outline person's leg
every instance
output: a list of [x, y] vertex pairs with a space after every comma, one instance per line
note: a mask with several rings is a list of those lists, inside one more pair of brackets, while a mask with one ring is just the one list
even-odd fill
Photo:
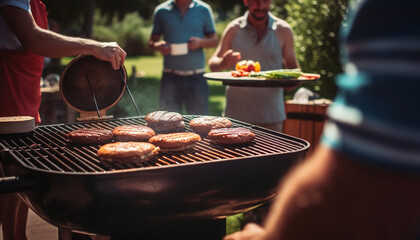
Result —
[[2, 197], [1, 203], [5, 205], [2, 206], [2, 210], [3, 238], [5, 240], [26, 240], [26, 227], [28, 208], [24, 202], [15, 194], [8, 194], [7, 199]]
[[7, 232], [6, 235], [10, 232], [7, 228], [7, 224], [5, 228], [5, 226], [4, 222], [6, 221], [6, 218], [8, 218], [7, 213], [8, 212], [7, 209], [9, 209], [9, 204], [12, 194], [4, 194], [0, 195], [0, 223], [2, 226], [3, 235], [3, 239], [6, 239], [4, 235], [5, 235], [5, 232]]
[[206, 78], [204, 78], [202, 74], [196, 74], [191, 76], [185, 77], [185, 81], [186, 85], [185, 86], [186, 90], [185, 95], [185, 102], [187, 113], [193, 115], [209, 115], [209, 90]]
[[163, 73], [162, 76], [160, 90], [160, 104], [161, 110], [165, 110], [168, 111], [182, 113], [182, 98], [183, 94], [182, 83], [180, 78], [181, 77], [171, 73]]
[[15, 235], [16, 239], [27, 239], [26, 234], [26, 229], [28, 213], [28, 207], [25, 202], [15, 195], [18, 200], [17, 214], [16, 219], [15, 226]]

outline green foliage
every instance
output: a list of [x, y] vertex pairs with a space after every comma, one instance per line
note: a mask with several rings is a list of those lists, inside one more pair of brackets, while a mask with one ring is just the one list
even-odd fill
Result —
[[154, 53], [148, 48], [147, 43], [150, 32], [150, 27], [146, 26], [142, 18], [135, 12], [128, 14], [120, 21], [115, 16], [111, 22], [107, 24], [108, 20], [105, 16], [100, 15], [98, 11], [96, 11], [94, 21], [93, 38], [100, 41], [115, 41], [126, 51], [128, 55], [151, 55]]
[[41, 0], [46, 6], [48, 13], [48, 18], [56, 21], [60, 24], [63, 29], [68, 29], [66, 28], [73, 27], [80, 28], [84, 21], [85, 16], [84, 14], [88, 8], [89, 1], [83, 0], [62, 0], [58, 1], [54, 0]]
[[[96, 2], [96, 7], [100, 9], [103, 15], [112, 16], [118, 16], [119, 19], [121, 19], [127, 14], [134, 12], [136, 12], [145, 19], [151, 18], [154, 8], [162, 1], [158, 0], [121, 0], [117, 1], [113, 0], [101, 0]], [[70, 0], [63, 0], [68, 1]]]
[[276, 0], [275, 5], [274, 12], [281, 12], [283, 16], [287, 16], [286, 20], [291, 26], [294, 32], [295, 38], [295, 49], [300, 66], [304, 72], [321, 73], [321, 80], [304, 86], [314, 91], [319, 93], [321, 97], [328, 98], [334, 98], [336, 91], [336, 86], [334, 83], [335, 76], [342, 71], [340, 60], [340, 51], [338, 45], [338, 36], [341, 23], [347, 11], [348, 0]]
[[229, 216], [226, 220], [226, 235], [231, 234], [241, 230], [245, 222], [244, 214], [242, 213], [237, 214], [232, 216]]

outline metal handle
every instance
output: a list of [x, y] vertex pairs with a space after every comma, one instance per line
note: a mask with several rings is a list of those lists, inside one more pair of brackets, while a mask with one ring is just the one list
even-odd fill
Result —
[[121, 78], [126, 87], [127, 90], [130, 96], [132, 102], [135, 107], [137, 112], [139, 116], [141, 116], [140, 112], [138, 108], [132, 95], [127, 83], [126, 82], [124, 77], [123, 70], [124, 69], [120, 68], [121, 69], [120, 74], [121, 74]]
[[93, 89], [91, 83], [91, 82], [88, 75], [86, 75], [87, 79], [90, 89], [90, 91], [92, 95], [93, 99], [97, 112], [99, 118], [100, 118], [100, 114], [98, 106], [95, 95], [93, 91]]
[[4, 177], [0, 178], [0, 194], [11, 193], [20, 192], [34, 189], [34, 187], [38, 184], [35, 180], [28, 178], [24, 176], [11, 176], [7, 177]]

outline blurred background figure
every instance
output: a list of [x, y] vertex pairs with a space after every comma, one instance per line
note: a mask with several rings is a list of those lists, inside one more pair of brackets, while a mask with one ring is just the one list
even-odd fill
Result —
[[225, 237], [226, 240], [241, 239], [418, 239], [420, 235], [420, 191], [420, 112], [414, 109], [412, 103], [417, 103], [420, 67], [420, 2], [416, 0], [364, 0], [349, 16], [349, 20], [342, 28], [345, 73], [336, 79], [340, 91], [328, 111], [329, 121], [325, 127], [321, 146], [317, 148], [313, 156], [290, 173], [282, 183], [275, 203], [263, 227], [253, 224], [248, 225], [241, 231]]
[[[262, 71], [286, 68], [298, 68], [298, 63], [294, 52], [293, 33], [289, 24], [273, 15], [269, 11], [272, 1], [270, 0], [244, 0], [244, 4], [248, 9], [244, 15], [230, 22], [224, 31], [219, 44], [216, 50], [208, 62], [209, 66], [212, 71], [221, 71], [225, 69], [234, 69], [236, 64], [240, 59], [258, 61]], [[224, 112], [224, 116], [236, 119], [281, 132], [283, 126], [283, 122], [286, 118], [284, 96], [284, 89], [277, 87], [242, 87], [228, 86], [226, 90], [226, 106]], [[261, 223], [265, 217], [269, 207], [269, 203], [259, 208], [245, 213], [245, 221], [255, 221]]]
[[[286, 68], [292, 69], [298, 67], [298, 63], [295, 55], [293, 39], [293, 33], [290, 25], [283, 20], [276, 17], [269, 12], [272, 0], [244, 0], [244, 3], [248, 10], [243, 16], [232, 21], [225, 29], [222, 36], [221, 41], [212, 57], [208, 61], [211, 71], [221, 71], [225, 69], [232, 69], [240, 59], [258, 61], [262, 71]], [[228, 86], [226, 92], [226, 106], [224, 112], [225, 116], [261, 126], [278, 131], [282, 131], [283, 122], [286, 118], [283, 88], [239, 87]]]
[[184, 105], [188, 114], [197, 114], [208, 115], [208, 105], [209, 93], [207, 81], [203, 76], [205, 59], [203, 48], [209, 48], [217, 46], [217, 39], [212, 8], [207, 4], [198, 0], [169, 0], [157, 6], [154, 12], [154, 23], [150, 40], [148, 45], [153, 49], [160, 52], [164, 55], [164, 67], [161, 80], [160, 95], [160, 101], [161, 109], [164, 110], [182, 113]]

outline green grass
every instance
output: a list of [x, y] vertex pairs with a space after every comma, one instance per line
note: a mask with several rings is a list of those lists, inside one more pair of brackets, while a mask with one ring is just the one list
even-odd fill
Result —
[[133, 65], [135, 67], [137, 71], [141, 70], [149, 77], [160, 77], [163, 67], [163, 60], [162, 56], [158, 55], [159, 56], [143, 56], [131, 57], [127, 57], [125, 62], [124, 65], [127, 71], [127, 74], [131, 77], [133, 68], [132, 70]]
[[[160, 79], [162, 68], [162, 57], [152, 57], [149, 56], [145, 57], [128, 57], [124, 65], [127, 71], [129, 87], [141, 114], [144, 115], [153, 111], [159, 110], [159, 93]], [[126, 91], [123, 97], [109, 112], [118, 118], [138, 115], [136, 110], [131, 101], [128, 91]], [[145, 75], [141, 76], [133, 76], [133, 70], [135, 70], [137, 74], [141, 72]]]

